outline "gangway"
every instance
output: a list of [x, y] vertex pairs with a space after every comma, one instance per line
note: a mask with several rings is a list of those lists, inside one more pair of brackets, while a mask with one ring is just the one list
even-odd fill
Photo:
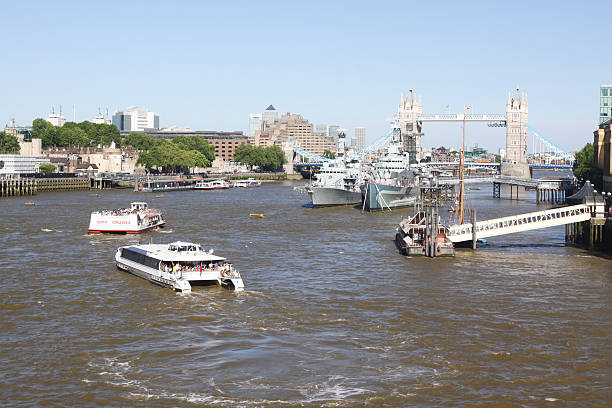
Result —
[[449, 226], [447, 235], [450, 240], [455, 243], [496, 236], [514, 233], [569, 224], [589, 220], [591, 217], [591, 211], [589, 207], [583, 204], [578, 205], [563, 207], [536, 212], [534, 212], [476, 222], [476, 233], [474, 237], [473, 232], [472, 224], [468, 223]]

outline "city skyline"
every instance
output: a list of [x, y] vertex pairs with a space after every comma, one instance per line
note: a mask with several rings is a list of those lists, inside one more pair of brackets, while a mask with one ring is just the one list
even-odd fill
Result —
[[[503, 113], [507, 95], [519, 85], [530, 99], [530, 122], [539, 132], [567, 150], [578, 150], [589, 141], [599, 119], [599, 86], [611, 82], [609, 68], [612, 57], [588, 46], [599, 38], [598, 20], [612, 16], [604, 2], [593, 2], [589, 7], [515, 2], [512, 8], [487, 3], [427, 5], [390, 2], [377, 4], [311, 3], [307, 6], [273, 2], [264, 10], [255, 4], [243, 3], [238, 7], [185, 2], [177, 6], [122, 4], [122, 14], [113, 12], [119, 3], [109, 2], [91, 19], [88, 6], [77, 2], [35, 3], [5, 5], [7, 15], [28, 15], [28, 30], [22, 30], [18, 19], [7, 19], [0, 30], [7, 42], [2, 73], [5, 94], [12, 97], [0, 100], [0, 113], [5, 123], [14, 117], [19, 124], [27, 125], [36, 117], [46, 118], [53, 105], [63, 104], [66, 120], [72, 120], [72, 105], [76, 105], [76, 121], [92, 120], [101, 105], [113, 112], [129, 106], [144, 106], [161, 115], [161, 126], [189, 126], [194, 129], [239, 130], [249, 134], [249, 114], [274, 104], [280, 114], [297, 113], [314, 123], [339, 123], [350, 132], [356, 127], [366, 127], [368, 144], [389, 131], [389, 120], [396, 112], [401, 95], [412, 89], [423, 98], [424, 113], [460, 113], [464, 105], [472, 105], [474, 113]], [[424, 128], [423, 147], [456, 145], [461, 130], [459, 125], [427, 124]], [[467, 141], [492, 150], [505, 146], [504, 131], [470, 124]], [[111, 47], [135, 36], [142, 39], [143, 49], [155, 56], [143, 58], [128, 47]], [[257, 16], [271, 20], [275, 24], [259, 24]], [[361, 19], [368, 24], [353, 26], [347, 22]], [[598, 15], [593, 18], [592, 9], [598, 9]], [[406, 15], [416, 17], [405, 23]], [[165, 21], [162, 26], [151, 21]]]

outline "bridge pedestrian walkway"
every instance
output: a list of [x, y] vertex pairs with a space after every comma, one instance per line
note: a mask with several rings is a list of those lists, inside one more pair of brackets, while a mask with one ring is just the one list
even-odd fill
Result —
[[448, 228], [448, 238], [455, 243], [496, 236], [527, 231], [531, 230], [563, 225], [589, 220], [591, 217], [591, 211], [589, 207], [583, 204], [564, 207], [542, 211], [528, 213], [476, 222], [476, 234], [474, 238], [472, 224], [468, 223], [460, 225], [453, 225]]

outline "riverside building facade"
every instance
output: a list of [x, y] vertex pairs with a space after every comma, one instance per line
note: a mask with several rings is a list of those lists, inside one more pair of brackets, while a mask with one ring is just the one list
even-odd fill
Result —
[[274, 145], [282, 146], [288, 142], [294, 142], [303, 149], [315, 154], [322, 155], [326, 149], [335, 152], [336, 146], [335, 141], [322, 133], [313, 131], [313, 124], [306, 120], [299, 114], [287, 113], [270, 124], [264, 121], [261, 131], [256, 132], [254, 136], [249, 139], [250, 143], [256, 146], [266, 147]]
[[600, 85], [600, 116], [599, 123], [602, 124], [612, 119], [612, 85]]

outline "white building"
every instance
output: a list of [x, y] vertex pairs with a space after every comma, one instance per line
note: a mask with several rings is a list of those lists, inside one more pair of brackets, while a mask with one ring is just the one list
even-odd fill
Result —
[[355, 137], [354, 135], [355, 143], [351, 146], [356, 150], [360, 150], [364, 148], [365, 147], [366, 133], [366, 129], [362, 127], [358, 127], [356, 128], [355, 129]]
[[115, 124], [120, 131], [143, 131], [146, 129], [159, 129], [159, 116], [143, 107], [130, 107], [123, 111], [116, 111], [112, 118], [112, 123]]
[[58, 127], [62, 127], [66, 122], [66, 118], [65, 118], [62, 113], [61, 106], [60, 104], [60, 109], [58, 114], [55, 113], [53, 107], [52, 109], [52, 113], [48, 115], [47, 120], [50, 123], [54, 126]]
[[110, 124], [112, 123], [109, 117], [108, 116], [108, 108], [107, 110], [107, 114], [105, 117], [101, 112], [99, 107], [99, 110], [98, 115], [95, 116], [92, 122], [95, 124]]
[[263, 114], [263, 121], [268, 124], [272, 124], [277, 118], [278, 120], [278, 113], [276, 109], [275, 109], [273, 105], [269, 105], [266, 109]]
[[263, 114], [259, 113], [254, 113], [256, 114], [250, 114], [249, 117], [249, 136], [254, 137], [256, 131], [261, 131], [261, 128], [263, 120]]
[[31, 156], [27, 156], [11, 154], [0, 154], [0, 175], [11, 175], [27, 173], [38, 173], [40, 164], [50, 162], [49, 158], [39, 158]]

